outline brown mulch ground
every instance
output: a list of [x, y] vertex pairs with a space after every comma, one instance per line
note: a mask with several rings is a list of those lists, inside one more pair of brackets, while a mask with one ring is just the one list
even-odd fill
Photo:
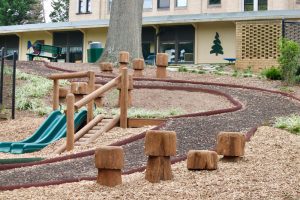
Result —
[[12, 191], [0, 192], [0, 199], [18, 199], [21, 197], [29, 199], [116, 199], [292, 199], [300, 199], [300, 170], [299, 166], [300, 162], [300, 137], [278, 129], [267, 127], [260, 127], [252, 139], [246, 146], [245, 157], [237, 162], [228, 162], [220, 160], [218, 166], [218, 170], [212, 171], [187, 171], [185, 161], [172, 166], [172, 170], [174, 175], [174, 179], [170, 181], [163, 181], [157, 184], [151, 184], [144, 179], [144, 173], [136, 173], [131, 175], [123, 176], [123, 184], [114, 188], [103, 187], [95, 183], [95, 181], [82, 181], [78, 183], [70, 183], [61, 185], [36, 188], [22, 189]]
[[[206, 88], [215, 89], [225, 92], [242, 102], [245, 107], [243, 110], [237, 112], [205, 117], [186, 118], [170, 120], [163, 129], [176, 130], [178, 139], [178, 155], [183, 155], [190, 149], [206, 149], [213, 148], [215, 143], [215, 135], [220, 131], [246, 131], [255, 126], [270, 124], [274, 117], [291, 114], [293, 111], [299, 113], [300, 109], [299, 103], [295, 102], [290, 99], [277, 95], [251, 90], [237, 89], [224, 87], [184, 84], [176, 84], [170, 83], [145, 81], [137, 83], [141, 85], [152, 85], [185, 86]], [[77, 177], [82, 177], [88, 175], [95, 175], [95, 169], [93, 163], [93, 157], [88, 157], [84, 158], [59, 163], [55, 163], [44, 166], [38, 166], [34, 168], [28, 168], [11, 170], [0, 173], [1, 180], [6, 180], [10, 178], [10, 184], [18, 184], [34, 182], [40, 182], [52, 180], [58, 180]], [[200, 81], [207, 81], [227, 83], [239, 82], [242, 84], [250, 86], [259, 86], [271, 89], [278, 89], [278, 83], [250, 78], [236, 78], [224, 76], [220, 77], [215, 75], [204, 75], [184, 74], [186, 80], [193, 80], [195, 75], [195, 80]], [[124, 146], [126, 154], [126, 169], [131, 169], [145, 164], [146, 157], [143, 154], [143, 139]], [[183, 73], [170, 73], [170, 75], [175, 74], [177, 78]], [[7, 182], [1, 182], [0, 185], [7, 185]], [[66, 168], [71, 170], [66, 172]], [[223, 185], [219, 181], [217, 185], [219, 184]], [[254, 187], [258, 186], [254, 183]], [[248, 187], [245, 191], [249, 191]], [[180, 196], [183, 193], [179, 192]], [[296, 87], [295, 91], [299, 89]]]

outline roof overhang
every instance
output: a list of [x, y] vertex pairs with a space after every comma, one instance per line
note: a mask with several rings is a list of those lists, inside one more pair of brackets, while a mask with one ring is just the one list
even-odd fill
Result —
[[[227, 22], [231, 21], [232, 22], [238, 21], [261, 20], [298, 19], [300, 19], [300, 10], [282, 10], [280, 11], [266, 11], [242, 12], [220, 13], [201, 14], [181, 15], [170, 15], [164, 16], [144, 17], [143, 20], [143, 25], [147, 26], [151, 25], [178, 24], [209, 22], [221, 22], [219, 21]], [[0, 26], [0, 34], [14, 34], [27, 32], [40, 31], [56, 31], [73, 30], [77, 30], [91, 28], [103, 28], [109, 26], [109, 20], [87, 20], [83, 21], [70, 22], [50, 23], [30, 24], [22, 25], [4, 26]]]

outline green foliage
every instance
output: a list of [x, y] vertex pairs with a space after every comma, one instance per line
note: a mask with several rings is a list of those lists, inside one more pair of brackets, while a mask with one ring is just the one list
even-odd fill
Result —
[[41, 0], [0, 0], [0, 26], [17, 25], [22, 24], [26, 24], [43, 22], [43, 14], [42, 9], [43, 9]]
[[[145, 109], [141, 108], [129, 108], [128, 113], [128, 117], [131, 118], [142, 118], [146, 119], [159, 118], [164, 118], [173, 116], [180, 115], [184, 114], [184, 111], [180, 110], [181, 109], [175, 108], [171, 109], [162, 111], [150, 110]], [[95, 116], [100, 114], [105, 116], [108, 117], [110, 117], [119, 114], [120, 110], [117, 108], [109, 110], [104, 108], [97, 108], [94, 112], [94, 114]]]
[[276, 67], [272, 66], [271, 68], [267, 68], [262, 71], [261, 74], [263, 76], [267, 78], [267, 79], [274, 80], [282, 80], [282, 73], [280, 69]]
[[69, 19], [69, 0], [52, 0], [51, 5], [53, 9], [49, 16], [50, 16], [52, 22], [67, 22]]
[[274, 126], [277, 128], [284, 129], [285, 129], [295, 134], [300, 135], [300, 116], [297, 114], [292, 114], [292, 115], [285, 117], [280, 117], [276, 118]]
[[178, 72], [188, 72], [188, 69], [185, 67], [184, 66], [180, 66], [178, 69]]
[[53, 86], [51, 81], [45, 78], [35, 75], [28, 74], [18, 71], [17, 72], [17, 79], [25, 81], [25, 83], [21, 85], [23, 86], [17, 88], [16, 91], [16, 108], [20, 110], [25, 110], [32, 111], [40, 115], [44, 115], [49, 113], [50, 111], [51, 113], [51, 107], [44, 105], [43, 98], [48, 95], [51, 90]]
[[246, 68], [243, 72], [243, 77], [252, 77], [253, 75], [252, 66], [248, 66], [247, 69]]
[[205, 74], [206, 73], [205, 70], [200, 70], [199, 69], [198, 74]]
[[279, 44], [280, 54], [280, 56], [278, 60], [279, 61], [282, 73], [282, 77], [284, 81], [288, 84], [292, 84], [295, 83], [295, 79], [297, 71], [299, 67], [300, 52], [300, 48], [299, 44], [291, 40], [286, 39], [282, 39]]
[[283, 86], [279, 88], [280, 91], [287, 92], [291, 93], [295, 91], [291, 88], [287, 86]]
[[240, 76], [240, 72], [236, 69], [235, 69], [232, 75], [233, 77], [237, 77]]
[[217, 57], [219, 55], [217, 54], [222, 54], [222, 55], [224, 54], [223, 49], [223, 47], [221, 45], [221, 41], [220, 41], [218, 32], [216, 32], [215, 39], [213, 42], [215, 44], [211, 47], [212, 49], [210, 52], [210, 54], [216, 54]]

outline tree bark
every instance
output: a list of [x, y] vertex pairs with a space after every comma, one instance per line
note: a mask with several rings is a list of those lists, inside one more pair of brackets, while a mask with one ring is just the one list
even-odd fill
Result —
[[142, 27], [143, 0], [113, 0], [111, 9], [110, 22], [105, 49], [99, 61], [100, 62], [107, 62], [118, 63], [118, 56], [120, 51], [126, 51], [130, 53], [130, 61], [135, 58], [143, 58], [142, 51], [141, 33]]

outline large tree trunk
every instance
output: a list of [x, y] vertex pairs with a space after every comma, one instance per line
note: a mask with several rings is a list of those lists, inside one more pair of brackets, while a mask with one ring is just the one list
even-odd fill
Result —
[[143, 58], [142, 51], [141, 36], [142, 22], [143, 0], [113, 0], [111, 9], [110, 22], [105, 49], [99, 62], [110, 62], [114, 63], [118, 62], [118, 56], [120, 51], [128, 51], [130, 54], [130, 59], [139, 58]]

